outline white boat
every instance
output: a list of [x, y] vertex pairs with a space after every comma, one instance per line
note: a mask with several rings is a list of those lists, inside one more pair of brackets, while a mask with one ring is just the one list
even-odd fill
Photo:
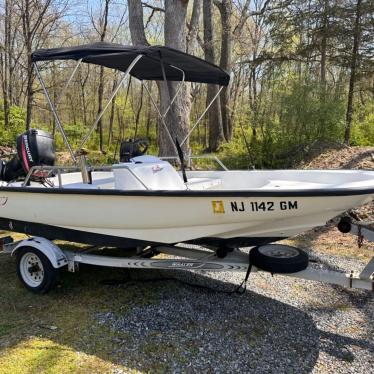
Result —
[[[31, 130], [18, 138], [18, 155], [9, 163], [3, 163], [1, 173], [3, 181], [0, 190], [0, 229], [41, 236], [50, 239], [60, 239], [90, 244], [132, 248], [181, 243], [198, 243], [212, 249], [228, 249], [269, 243], [290, 237], [320, 225], [345, 211], [369, 202], [374, 198], [374, 171], [356, 170], [311, 170], [187, 171], [177, 172], [169, 162], [153, 157], [130, 152], [125, 162], [105, 167], [88, 167], [81, 151], [74, 153], [68, 141], [56, 111], [45, 87], [37, 65], [38, 61], [73, 59], [78, 61], [74, 74], [81, 62], [92, 63], [121, 70], [126, 73], [110, 98], [115, 95], [128, 74], [140, 79], [187, 81], [218, 84], [223, 87], [229, 83], [229, 75], [219, 68], [200, 59], [165, 47], [129, 47], [106, 43], [97, 43], [92, 45], [36, 51], [33, 55], [34, 65], [58, 126], [77, 166], [69, 168], [54, 166], [53, 141], [43, 131]], [[104, 113], [100, 114], [80, 146], [80, 150]], [[184, 162], [179, 144], [177, 144], [182, 166]], [[165, 113], [159, 115], [164, 126]]]
[[[116, 179], [131, 179], [131, 173], [92, 172], [93, 183], [88, 185], [81, 182], [81, 173], [61, 174], [62, 186], [58, 186], [57, 177], [50, 179], [57, 187], [43, 187], [34, 182], [28, 187], [13, 183], [6, 187], [1, 187], [0, 225], [4, 229], [55, 239], [61, 239], [85, 243], [129, 247], [190, 242], [219, 247], [226, 246], [231, 248], [269, 243], [292, 236], [320, 225], [349, 209], [367, 203], [373, 198], [374, 172], [356, 171], [304, 171], [290, 170], [268, 171], [249, 171], [187, 172], [188, 181], [185, 185], [179, 174], [168, 164], [162, 160], [146, 164], [133, 164], [131, 169], [148, 188], [127, 189], [115, 187]], [[170, 186], [160, 183], [163, 188], [152, 189], [154, 174], [145, 178], [141, 173], [143, 167], [159, 170], [155, 176], [161, 179], [165, 176], [172, 182]]]

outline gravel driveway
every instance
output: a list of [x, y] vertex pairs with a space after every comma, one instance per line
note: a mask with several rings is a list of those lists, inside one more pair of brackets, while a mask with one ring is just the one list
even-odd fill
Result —
[[[231, 295], [194, 287], [174, 281], [162, 280], [151, 282], [130, 282], [115, 287], [134, 287], [135, 293], [144, 294], [157, 285], [158, 296], [157, 301], [127, 308], [125, 313], [111, 312], [99, 313], [94, 317], [98, 324], [120, 334], [121, 338], [116, 338], [114, 353], [126, 367], [146, 372], [163, 361], [165, 371], [173, 373], [253, 373], [374, 373], [374, 298], [372, 292], [353, 290], [307, 281], [261, 273], [251, 274], [247, 292], [242, 296], [235, 294]], [[244, 279], [244, 273], [194, 273], [186, 271], [174, 272], [148, 272], [131, 271], [130, 275], [139, 279], [152, 279], [172, 277], [198, 285], [204, 285], [220, 290], [230, 290]], [[318, 266], [345, 270], [358, 269], [363, 265], [358, 261], [327, 255], [318, 256]]]

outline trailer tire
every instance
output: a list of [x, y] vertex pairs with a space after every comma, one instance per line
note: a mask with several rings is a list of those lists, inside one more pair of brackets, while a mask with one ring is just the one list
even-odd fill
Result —
[[59, 272], [58, 269], [54, 268], [49, 260], [42, 252], [37, 249], [32, 247], [25, 246], [17, 249], [16, 258], [17, 274], [21, 282], [26, 288], [32, 292], [40, 294], [45, 294], [54, 288], [57, 284]]
[[309, 260], [307, 253], [298, 248], [286, 245], [270, 244], [254, 247], [250, 252], [250, 263], [259, 269], [273, 273], [286, 274], [299, 272], [307, 268]]

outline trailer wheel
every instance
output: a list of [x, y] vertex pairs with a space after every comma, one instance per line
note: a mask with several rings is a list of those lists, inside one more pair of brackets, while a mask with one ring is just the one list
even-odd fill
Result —
[[32, 247], [25, 246], [18, 249], [16, 253], [16, 257], [17, 273], [20, 280], [27, 289], [35, 293], [43, 294], [48, 292], [56, 286], [58, 278], [58, 269], [54, 268], [48, 258], [40, 251]]
[[307, 253], [295, 247], [286, 245], [268, 244], [269, 245], [264, 245], [253, 248], [250, 252], [250, 262], [259, 269], [273, 273], [293, 273], [301, 271], [307, 268], [309, 262]]

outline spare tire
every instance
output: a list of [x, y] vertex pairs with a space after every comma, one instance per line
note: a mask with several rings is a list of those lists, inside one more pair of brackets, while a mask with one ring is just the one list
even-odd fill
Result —
[[253, 248], [250, 252], [250, 263], [259, 269], [273, 273], [277, 273], [282, 274], [299, 272], [307, 268], [309, 260], [307, 253], [298, 248], [286, 245], [274, 244], [268, 244]]

